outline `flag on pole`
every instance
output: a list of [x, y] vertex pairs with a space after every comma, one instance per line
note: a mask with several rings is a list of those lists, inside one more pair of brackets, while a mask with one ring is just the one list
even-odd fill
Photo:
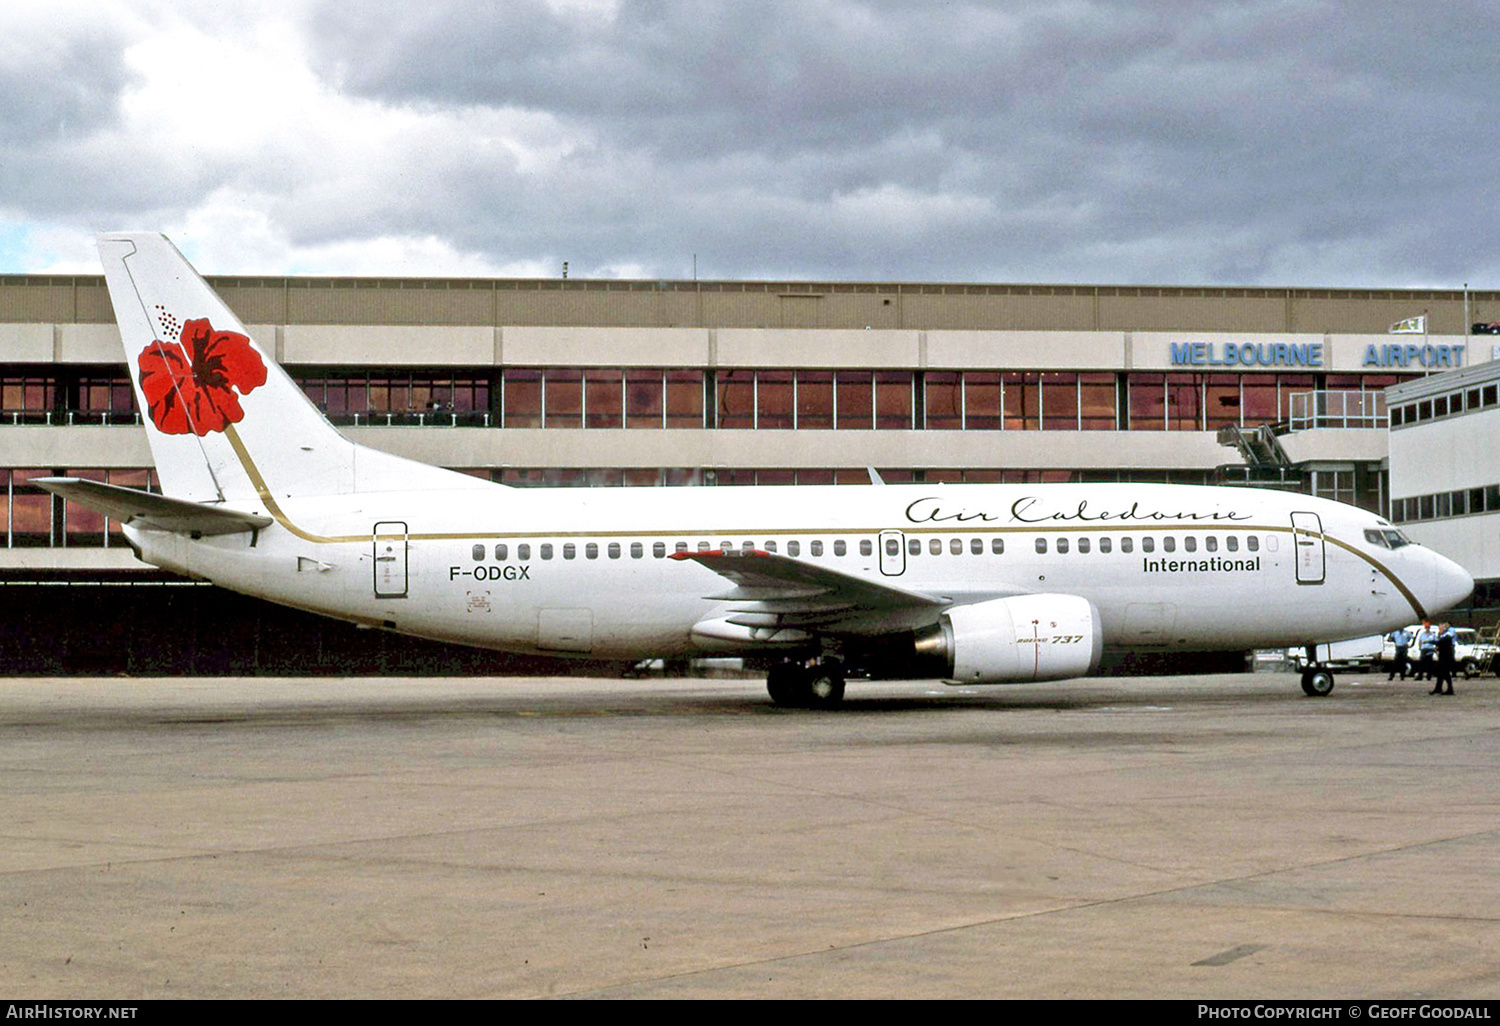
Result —
[[1404, 319], [1390, 326], [1388, 333], [1393, 334], [1427, 334], [1427, 315], [1423, 314], [1418, 316]]

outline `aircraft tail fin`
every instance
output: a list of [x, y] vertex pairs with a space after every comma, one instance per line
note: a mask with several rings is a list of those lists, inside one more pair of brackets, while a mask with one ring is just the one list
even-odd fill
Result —
[[165, 494], [196, 502], [223, 503], [398, 489], [466, 487], [481, 484], [478, 480], [358, 446], [337, 431], [274, 360], [272, 352], [252, 338], [238, 318], [165, 236], [155, 233], [112, 233], [99, 236], [98, 244], [135, 394]]

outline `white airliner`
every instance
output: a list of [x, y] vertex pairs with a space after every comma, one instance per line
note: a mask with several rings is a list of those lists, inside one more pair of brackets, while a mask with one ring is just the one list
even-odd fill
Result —
[[[777, 704], [829, 706], [842, 700], [846, 676], [941, 678], [970, 685], [1083, 677], [1097, 667], [1103, 650], [1192, 651], [1306, 645], [1379, 633], [1437, 612], [1469, 595], [1473, 579], [1457, 564], [1408, 540], [1385, 519], [1351, 506], [1282, 491], [1142, 484], [918, 485], [875, 487], [513, 489], [353, 444], [332, 427], [169, 241], [156, 233], [101, 235], [104, 271], [164, 495], [69, 478], [42, 479], [42, 487], [117, 519], [140, 560], [244, 593], [368, 626], [512, 652], [636, 659], [731, 653], [768, 667], [768, 690]], [[1301, 679], [1308, 694], [1327, 694], [1334, 678], [1315, 663]]]

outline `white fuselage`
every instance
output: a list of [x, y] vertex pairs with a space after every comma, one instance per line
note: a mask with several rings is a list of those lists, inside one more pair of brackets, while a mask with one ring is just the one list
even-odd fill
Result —
[[[1156, 485], [1060, 484], [672, 489], [386, 491], [288, 500], [258, 507], [277, 521], [265, 530], [198, 539], [168, 532], [129, 529], [146, 561], [288, 605], [420, 636], [515, 652], [639, 658], [764, 648], [750, 637], [694, 629], [724, 616], [726, 580], [693, 560], [666, 558], [678, 550], [761, 549], [955, 605], [1033, 593], [1078, 594], [1097, 606], [1106, 648], [1225, 650], [1304, 644], [1379, 633], [1461, 600], [1472, 582], [1460, 568], [1427, 549], [1378, 540], [1391, 526], [1371, 513], [1326, 500], [1269, 490]], [[918, 628], [929, 610], [897, 624], [855, 625], [848, 633]]]

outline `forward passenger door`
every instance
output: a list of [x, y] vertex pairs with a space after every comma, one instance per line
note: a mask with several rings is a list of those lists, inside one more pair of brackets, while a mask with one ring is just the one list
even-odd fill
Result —
[[1295, 571], [1297, 584], [1319, 585], [1324, 583], [1326, 575], [1326, 562], [1325, 541], [1320, 519], [1317, 514], [1310, 512], [1292, 512], [1291, 518], [1295, 551]]

